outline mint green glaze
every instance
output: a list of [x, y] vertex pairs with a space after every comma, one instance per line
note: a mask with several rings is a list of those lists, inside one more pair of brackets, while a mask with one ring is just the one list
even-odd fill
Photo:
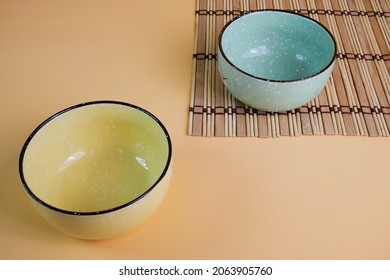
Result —
[[221, 34], [218, 53], [218, 64], [220, 73], [229, 91], [237, 98], [252, 107], [268, 111], [281, 111], [293, 109], [303, 105], [315, 97], [322, 89], [326, 83], [333, 68], [336, 46], [332, 36], [323, 26], [311, 19], [292, 13], [280, 11], [269, 10], [254, 12], [238, 18], [227, 25]]

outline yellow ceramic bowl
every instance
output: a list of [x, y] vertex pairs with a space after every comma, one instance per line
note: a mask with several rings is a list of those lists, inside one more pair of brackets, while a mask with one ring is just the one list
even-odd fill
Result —
[[52, 116], [35, 129], [22, 148], [19, 164], [19, 170], [22, 183], [37, 211], [53, 226], [74, 237], [85, 239], [101, 239], [110, 238], [126, 232], [140, 224], [157, 209], [167, 192], [172, 172], [171, 167], [172, 147], [170, 137], [165, 127], [155, 116], [143, 109], [130, 104], [113, 101], [97, 101], [77, 105], [66, 109]]

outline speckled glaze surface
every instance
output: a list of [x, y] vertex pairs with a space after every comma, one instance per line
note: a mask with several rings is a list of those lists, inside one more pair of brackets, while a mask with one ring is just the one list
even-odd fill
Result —
[[330, 32], [318, 22], [304, 16], [289, 12], [273, 10], [264, 10], [245, 14], [227, 23], [222, 30], [219, 38], [218, 55], [218, 65], [221, 78], [228, 89], [236, 98], [254, 108], [269, 111], [283, 111], [293, 109], [301, 106], [315, 98], [325, 85], [331, 74], [335, 60], [336, 46], [334, 39]]
[[172, 172], [171, 158], [172, 154], [171, 140], [167, 131], [160, 121], [147, 111], [130, 104], [112, 101], [98, 101], [77, 105], [59, 112], [44, 122], [33, 132], [24, 145], [20, 156], [19, 169], [22, 182], [35, 208], [53, 226], [74, 237], [86, 239], [106, 239], [122, 234], [140, 224], [156, 210], [162, 201], [168, 189]]

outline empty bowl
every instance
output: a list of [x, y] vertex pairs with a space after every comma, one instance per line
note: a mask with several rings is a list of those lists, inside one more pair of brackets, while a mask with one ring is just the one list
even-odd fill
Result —
[[223, 28], [220, 34], [218, 48], [218, 66], [221, 77], [229, 92], [240, 101], [254, 108], [266, 111], [285, 111], [300, 107], [316, 97], [324, 87], [329, 78], [332, 71], [336, 55], [336, 45], [332, 34], [320, 23], [310, 18], [291, 12], [276, 10], [262, 10], [244, 14], [227, 23]]
[[172, 172], [171, 164], [172, 148], [170, 137], [166, 129], [160, 121], [148, 111], [127, 103], [112, 101], [96, 101], [76, 105], [57, 113], [40, 124], [27, 139], [20, 154], [19, 169], [22, 184], [37, 211], [53, 226], [74, 237], [85, 239], [106, 239], [122, 234], [139, 225], [157, 209], [167, 192]]

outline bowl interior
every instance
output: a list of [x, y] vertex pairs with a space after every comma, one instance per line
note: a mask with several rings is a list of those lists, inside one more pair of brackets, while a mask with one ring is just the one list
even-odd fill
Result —
[[335, 44], [333, 39], [329, 32], [320, 24], [308, 18], [293, 13], [274, 11], [261, 11], [248, 14], [238, 18], [226, 26], [221, 36], [220, 47], [227, 60], [241, 70], [251, 75], [267, 80], [288, 81], [306, 78], [320, 72], [332, 62], [335, 52]]
[[29, 142], [25, 152], [22, 166], [25, 181], [32, 193], [38, 198], [49, 205], [66, 211], [83, 212], [95, 212], [114, 208], [125, 204], [135, 199], [147, 191], [160, 177], [167, 165], [170, 151], [170, 147], [165, 131], [155, 119], [137, 108], [115, 104], [94, 104], [94, 105], [79, 107], [58, 115], [43, 125]]

